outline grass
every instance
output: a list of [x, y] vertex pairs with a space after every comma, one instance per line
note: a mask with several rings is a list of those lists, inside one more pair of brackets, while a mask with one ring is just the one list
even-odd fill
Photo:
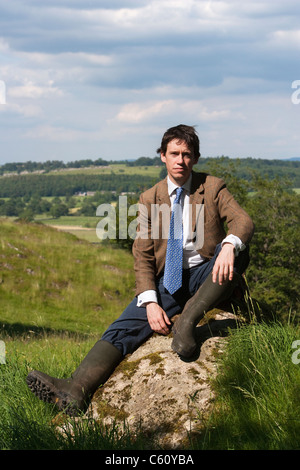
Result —
[[[0, 338], [6, 345], [6, 363], [0, 365], [0, 412], [1, 416], [0, 449], [19, 450], [41, 449], [62, 450], [84, 449], [135, 450], [156, 448], [140, 430], [133, 436], [124, 425], [123, 433], [116, 425], [105, 427], [90, 417], [80, 421], [68, 418], [69, 425], [60, 433], [56, 427], [65, 420], [53, 407], [36, 399], [26, 386], [25, 377], [30, 370], [39, 369], [58, 377], [68, 377], [109, 324], [117, 317], [133, 296], [134, 281], [132, 256], [127, 252], [108, 246], [90, 244], [71, 235], [40, 224], [25, 224], [2, 219], [0, 223]], [[300, 413], [300, 364], [292, 361], [294, 341], [300, 340], [299, 326], [292, 323], [282, 324], [275, 322], [253, 323], [230, 333], [224, 354], [218, 358], [218, 374], [213, 383], [216, 397], [213, 411], [199, 434], [190, 436], [189, 449], [279, 450], [288, 449], [299, 449]]]
[[[36, 399], [28, 389], [24, 379], [33, 364], [46, 369], [57, 375], [62, 374], [62, 364], [69, 364], [63, 368], [65, 373], [71, 373], [71, 368], [80, 358], [82, 351], [78, 349], [78, 343], [74, 338], [56, 337], [54, 342], [50, 341], [45, 343], [45, 339], [33, 340], [30, 349], [30, 353], [25, 356], [23, 343], [23, 352], [18, 351], [16, 345], [10, 344], [7, 360], [7, 364], [0, 369], [1, 409], [0, 450], [120, 450], [143, 449], [147, 443], [141, 432], [138, 437], [133, 439], [125, 425], [122, 434], [117, 426], [106, 427], [100, 422], [88, 417], [80, 421], [70, 418], [68, 420], [68, 426], [64, 427], [64, 415], [58, 415], [52, 405], [48, 405]], [[25, 345], [29, 344], [25, 340]], [[35, 357], [31, 356], [33, 352]]]
[[128, 166], [125, 164], [114, 164], [109, 166], [86, 168], [70, 169], [66, 169], [54, 170], [46, 174], [48, 175], [59, 174], [94, 174], [104, 175], [107, 174], [114, 174], [117, 176], [121, 174], [130, 175], [139, 175], [152, 177], [157, 178], [162, 170], [162, 166]]
[[289, 324], [283, 325], [275, 322], [271, 324], [255, 324], [232, 332], [224, 355], [220, 358], [217, 377], [214, 384], [217, 396], [214, 412], [201, 439], [195, 442], [197, 448], [244, 450], [284, 450], [299, 449], [300, 415], [300, 366], [291, 359], [295, 351], [292, 347], [294, 341], [300, 338], [300, 328]]
[[[25, 224], [1, 220], [0, 225], [1, 234], [0, 257], [1, 268], [0, 279], [0, 304], [2, 325], [17, 324], [68, 331], [101, 334], [107, 325], [119, 314], [132, 298], [134, 291], [133, 259], [129, 253], [107, 246], [92, 245], [76, 238], [72, 235], [38, 224]], [[118, 282], [122, 276], [122, 283]]]
[[78, 227], [87, 228], [93, 228], [95, 229], [100, 219], [99, 217], [85, 216], [80, 216], [72, 215], [70, 216], [62, 216], [58, 218], [46, 217], [36, 217], [34, 221], [40, 222], [46, 225], [52, 226], [53, 225], [58, 225], [62, 227], [67, 226], [73, 226], [74, 228]]

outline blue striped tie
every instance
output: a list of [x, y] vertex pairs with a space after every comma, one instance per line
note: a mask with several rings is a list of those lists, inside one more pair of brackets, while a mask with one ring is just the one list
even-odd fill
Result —
[[173, 206], [170, 224], [170, 228], [168, 241], [164, 276], [164, 280], [163, 282], [164, 286], [169, 292], [171, 294], [175, 293], [182, 285], [182, 279], [183, 247], [183, 238], [182, 215], [182, 209], [179, 202], [183, 189], [184, 188], [176, 188], [176, 197]]

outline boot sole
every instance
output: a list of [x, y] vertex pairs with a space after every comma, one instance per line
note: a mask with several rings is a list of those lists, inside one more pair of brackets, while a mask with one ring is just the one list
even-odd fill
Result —
[[38, 397], [42, 401], [49, 403], [55, 404], [58, 408], [60, 410], [64, 412], [70, 416], [77, 416], [83, 412], [76, 405], [76, 400], [72, 400], [71, 396], [58, 390], [53, 384], [44, 377], [41, 376], [38, 371], [34, 371], [29, 373], [26, 379], [27, 384], [32, 393]]

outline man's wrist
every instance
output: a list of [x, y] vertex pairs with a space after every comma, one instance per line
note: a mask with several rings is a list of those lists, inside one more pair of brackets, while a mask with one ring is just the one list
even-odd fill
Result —
[[226, 249], [232, 249], [232, 251], [235, 257], [236, 255], [237, 257], [237, 252], [236, 248], [233, 243], [232, 243], [228, 241], [227, 241], [222, 244], [222, 248], [226, 247]]
[[140, 307], [145, 307], [147, 303], [154, 302], [154, 303], [158, 303], [157, 294], [155, 290], [148, 290], [138, 295], [137, 300], [137, 306]]
[[222, 247], [226, 246], [231, 247], [232, 247], [233, 250], [235, 250], [235, 245], [232, 243], [228, 241], [224, 241], [226, 242], [223, 242]]
[[226, 237], [222, 242], [221, 244], [223, 248], [223, 245], [229, 243], [233, 245], [235, 249], [234, 254], [235, 252], [235, 256], [238, 256], [239, 252], [244, 250], [246, 247], [243, 243], [240, 238], [232, 234], [230, 234], [226, 236]]

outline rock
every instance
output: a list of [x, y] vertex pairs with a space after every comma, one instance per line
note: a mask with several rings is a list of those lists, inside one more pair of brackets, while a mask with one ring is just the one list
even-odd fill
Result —
[[172, 333], [168, 337], [155, 334], [131, 355], [128, 355], [116, 369], [106, 384], [97, 391], [91, 403], [91, 408], [94, 418], [103, 420], [103, 424], [119, 423], [120, 429], [126, 424], [132, 433], [140, 430], [154, 438], [158, 446], [165, 449], [178, 449], [189, 442], [188, 435], [199, 431], [205, 422], [213, 404], [214, 396], [210, 382], [215, 375], [217, 370], [216, 355], [221, 353], [226, 340], [223, 336], [227, 329], [236, 327], [237, 321], [235, 315], [219, 311], [209, 323], [197, 327], [197, 334], [199, 345], [199, 350], [197, 354], [192, 360], [184, 361], [171, 349]]

